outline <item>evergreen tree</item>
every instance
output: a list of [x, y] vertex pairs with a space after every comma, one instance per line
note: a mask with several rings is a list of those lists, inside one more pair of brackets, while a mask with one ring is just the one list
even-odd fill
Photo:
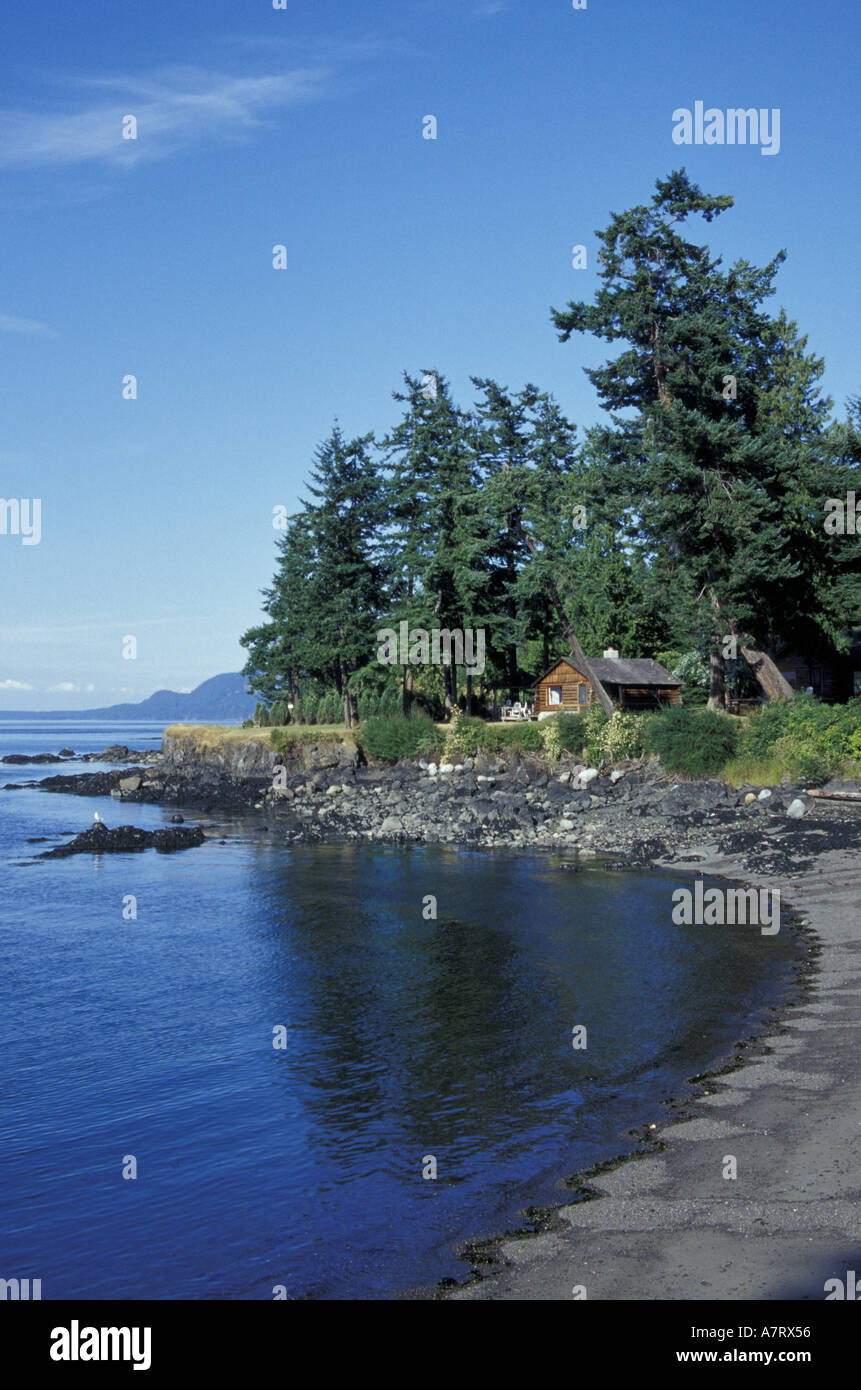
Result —
[[[316, 452], [309, 491], [315, 501], [303, 504], [303, 511], [293, 519], [279, 545], [280, 556], [273, 584], [264, 594], [266, 611], [272, 621], [245, 634], [241, 641], [250, 651], [245, 673], [255, 689], [269, 688], [278, 678], [291, 679], [290, 694], [297, 703], [299, 674], [325, 685], [333, 683], [342, 701], [345, 727], [357, 722], [356, 697], [349, 684], [352, 673], [371, 658], [380, 610], [384, 579], [377, 539], [382, 518], [380, 481], [369, 455], [370, 435], [346, 442], [338, 426]], [[302, 717], [306, 723], [311, 691]]]
[[[573, 429], [551, 397], [529, 384], [514, 398], [490, 379], [473, 379], [485, 396], [478, 408], [480, 453], [487, 473], [486, 490], [490, 514], [495, 523], [497, 542], [491, 553], [497, 557], [497, 584], [505, 598], [503, 627], [509, 658], [509, 687], [521, 683], [512, 679], [511, 651], [536, 625], [545, 632], [545, 656], [548, 652], [551, 614], [567, 639], [579, 668], [588, 676], [606, 713], [612, 713], [612, 702], [594, 672], [573, 627], [563, 593], [562, 573], [578, 540], [575, 512], [579, 505], [580, 466]], [[517, 568], [518, 551], [522, 566]]]
[[713, 702], [721, 700], [724, 640], [733, 635], [769, 697], [793, 695], [772, 659], [776, 635], [804, 621], [834, 622], [821, 525], [823, 488], [834, 475], [829, 445], [820, 433], [824, 403], [787, 390], [800, 369], [813, 381], [817, 369], [784, 320], [770, 320], [761, 309], [785, 255], [781, 252], [762, 270], [742, 260], [726, 272], [707, 249], [687, 241], [675, 227], [694, 213], [709, 222], [732, 205], [732, 198], [704, 195], [682, 170], [659, 182], [652, 203], [615, 216], [600, 236], [603, 246], [602, 285], [593, 304], [574, 303], [552, 315], [563, 342], [578, 331], [631, 345], [615, 359], [587, 372], [613, 422], [595, 436], [605, 460], [605, 505], [615, 520], [623, 516], [631, 543], [642, 547], [658, 584], [671, 591], [686, 624], [708, 631], [714, 673]]
[[[406, 408], [403, 417], [382, 442], [389, 477], [386, 497], [387, 527], [385, 554], [390, 579], [388, 625], [397, 629], [400, 621], [427, 630], [463, 628], [464, 601], [470, 606], [472, 587], [480, 588], [482, 580], [481, 541], [473, 499], [476, 482], [463, 413], [454, 405], [446, 379], [434, 371], [417, 379], [404, 372], [405, 389], [392, 395]], [[453, 710], [457, 697], [457, 676], [452, 663], [443, 667], [445, 708]], [[414, 668], [404, 665], [402, 674], [403, 710], [408, 714], [412, 701]]]

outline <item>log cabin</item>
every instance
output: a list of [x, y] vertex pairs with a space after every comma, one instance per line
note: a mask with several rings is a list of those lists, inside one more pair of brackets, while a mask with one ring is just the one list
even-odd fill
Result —
[[[650, 659], [619, 659], [619, 653], [609, 648], [602, 658], [589, 659], [590, 666], [612, 700], [623, 711], [653, 710], [663, 705], [681, 703], [681, 681], [675, 679], [658, 663]], [[560, 712], [582, 712], [598, 699], [586, 675], [578, 669], [572, 658], [562, 656], [535, 683], [534, 715], [538, 718]]]

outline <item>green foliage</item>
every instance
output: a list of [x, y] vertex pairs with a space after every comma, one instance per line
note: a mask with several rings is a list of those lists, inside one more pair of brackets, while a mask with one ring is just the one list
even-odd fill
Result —
[[379, 714], [379, 697], [372, 693], [360, 696], [358, 703], [359, 720], [362, 722]]
[[537, 726], [528, 722], [504, 724], [490, 724], [479, 717], [455, 716], [444, 735], [443, 757], [449, 761], [475, 755], [479, 752], [496, 753], [517, 750], [524, 752], [541, 750], [542, 743]]
[[616, 711], [609, 721], [600, 706], [592, 705], [582, 714], [564, 712], [541, 721], [539, 726], [545, 753], [551, 759], [558, 760], [563, 750], [575, 754], [584, 754], [590, 762], [597, 765], [605, 760], [620, 761], [640, 757], [644, 751], [644, 720], [640, 715]]
[[683, 681], [681, 694], [683, 705], [699, 707], [704, 706], [708, 703], [711, 680], [710, 663], [700, 650], [694, 649], [683, 654], [670, 670], [673, 678]]
[[644, 719], [643, 742], [644, 750], [657, 756], [668, 770], [694, 777], [718, 774], [737, 753], [738, 729], [731, 717], [707, 710], [689, 709], [679, 705]]
[[243, 721], [242, 722], [240, 727], [244, 729], [253, 728], [254, 726], [254, 721], [252, 717]]
[[805, 781], [824, 780], [861, 760], [861, 700], [852, 700], [846, 705], [827, 705], [801, 693], [792, 701], [773, 702], [750, 716], [739, 743], [739, 759], [753, 763], [773, 762], [784, 771]]
[[679, 663], [686, 654], [681, 648], [670, 648], [672, 649], [659, 650], [654, 653], [654, 658], [657, 663], [663, 666], [666, 670], [672, 674], [677, 668]]
[[590, 517], [614, 525], [616, 545], [648, 557], [649, 579], [677, 641], [703, 633], [715, 652], [728, 630], [748, 633], [767, 649], [773, 633], [793, 634], [803, 627], [837, 642], [852, 608], [851, 585], [857, 583], [861, 538], [835, 549], [821, 524], [822, 498], [843, 496], [852, 486], [854, 443], [827, 421], [831, 403], [819, 393], [823, 361], [806, 351], [806, 340], [784, 314], [771, 319], [763, 308], [786, 253], [780, 252], [762, 269], [743, 259], [726, 268], [708, 245], [695, 244], [683, 223], [692, 216], [710, 223], [734, 204], [732, 197], [704, 194], [681, 169], [658, 181], [652, 202], [614, 215], [603, 233], [599, 287], [592, 302], [574, 302], [552, 315], [563, 342], [575, 333], [591, 333], [613, 344], [613, 358], [587, 372], [612, 423], [590, 431], [590, 451], [606, 465], [592, 473], [601, 490], [590, 499]]
[[274, 704], [269, 712], [268, 723], [271, 726], [280, 726], [288, 723], [288, 712], [286, 704], [283, 700], [279, 700]]
[[601, 728], [598, 736], [601, 749], [610, 761], [616, 762], [640, 757], [645, 750], [644, 739], [644, 727], [645, 721], [641, 715], [617, 711]]
[[555, 762], [564, 751], [576, 754], [581, 752], [588, 740], [596, 736], [602, 722], [606, 722], [606, 716], [600, 706], [596, 705], [591, 707], [582, 714], [578, 713], [562, 712], [541, 720], [537, 727], [540, 739], [546, 756]]
[[708, 662], [699, 650], [693, 650], [685, 653], [671, 670], [671, 674], [674, 679], [681, 680], [685, 685], [700, 686], [707, 690], [710, 684], [710, 667]]
[[385, 761], [395, 762], [402, 758], [412, 758], [420, 754], [433, 751], [442, 744], [442, 738], [431, 720], [423, 714], [414, 714], [408, 717], [401, 715], [375, 716], [368, 719], [361, 733], [361, 742], [367, 756]]
[[498, 726], [485, 726], [488, 730], [488, 739], [484, 747], [489, 751], [503, 751], [507, 749], [518, 749], [522, 751], [536, 751], [543, 748], [538, 725], [530, 722], [518, 723]]
[[571, 718], [580, 718], [583, 722], [583, 733], [580, 750], [570, 745], [569, 752], [583, 751], [588, 758], [590, 763], [596, 764], [601, 762], [604, 752], [602, 740], [605, 727], [608, 721], [606, 715], [600, 705], [594, 704], [586, 709], [582, 716], [567, 716]]

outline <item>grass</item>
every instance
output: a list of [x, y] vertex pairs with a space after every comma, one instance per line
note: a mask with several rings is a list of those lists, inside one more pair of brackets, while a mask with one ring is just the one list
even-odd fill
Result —
[[164, 733], [174, 738], [191, 740], [200, 748], [214, 748], [228, 744], [255, 742], [271, 745], [273, 735], [277, 735], [282, 743], [322, 740], [329, 741], [351, 740], [356, 730], [345, 730], [341, 725], [298, 725], [244, 729], [233, 726], [172, 724], [165, 729]]
[[771, 787], [779, 783], [783, 775], [789, 770], [779, 758], [756, 760], [748, 758], [736, 758], [727, 764], [720, 774], [721, 779], [728, 782], [736, 788], [746, 784], [762, 787]]
[[788, 775], [793, 784], [816, 785], [823, 780], [838, 779], [853, 781], [861, 780], [861, 762], [851, 761], [844, 762], [836, 770], [829, 768], [824, 777], [806, 777], [799, 772], [797, 765], [791, 757], [774, 756], [758, 760], [751, 757], [739, 757], [728, 763], [718, 775], [735, 787], [747, 784], [755, 786], [776, 786], [784, 775]]
[[289, 747], [317, 742], [338, 743], [342, 742], [355, 746], [358, 728], [347, 730], [341, 725], [291, 725], [287, 726], [276, 726], [256, 731], [246, 730], [245, 733], [258, 732], [268, 736], [272, 747], [278, 752], [285, 752]]

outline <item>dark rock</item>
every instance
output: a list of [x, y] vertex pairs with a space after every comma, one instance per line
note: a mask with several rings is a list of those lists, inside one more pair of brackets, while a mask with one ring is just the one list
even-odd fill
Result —
[[181, 814], [176, 814], [171, 817], [171, 824], [184, 824], [184, 818]]
[[11, 754], [0, 758], [0, 762], [11, 765], [48, 764], [58, 763], [62, 761], [61, 756], [48, 753], [33, 755], [27, 755]]
[[202, 844], [206, 837], [200, 828], [175, 829], [165, 828], [149, 831], [130, 826], [121, 826], [112, 830], [99, 821], [68, 844], [43, 853], [38, 858], [63, 857], [79, 853], [110, 853], [137, 852], [152, 847], [163, 853], [168, 853]]
[[544, 794], [546, 799], [552, 803], [563, 803], [569, 801], [571, 797], [571, 787], [566, 783], [562, 783], [555, 781], [546, 786]]
[[[78, 795], [102, 796], [109, 795], [113, 789], [119, 790], [121, 781], [126, 779], [127, 774], [120, 770], [110, 772], [59, 775], [43, 779], [38, 783], [39, 787], [47, 791]], [[139, 773], [144, 769], [134, 769]]]

